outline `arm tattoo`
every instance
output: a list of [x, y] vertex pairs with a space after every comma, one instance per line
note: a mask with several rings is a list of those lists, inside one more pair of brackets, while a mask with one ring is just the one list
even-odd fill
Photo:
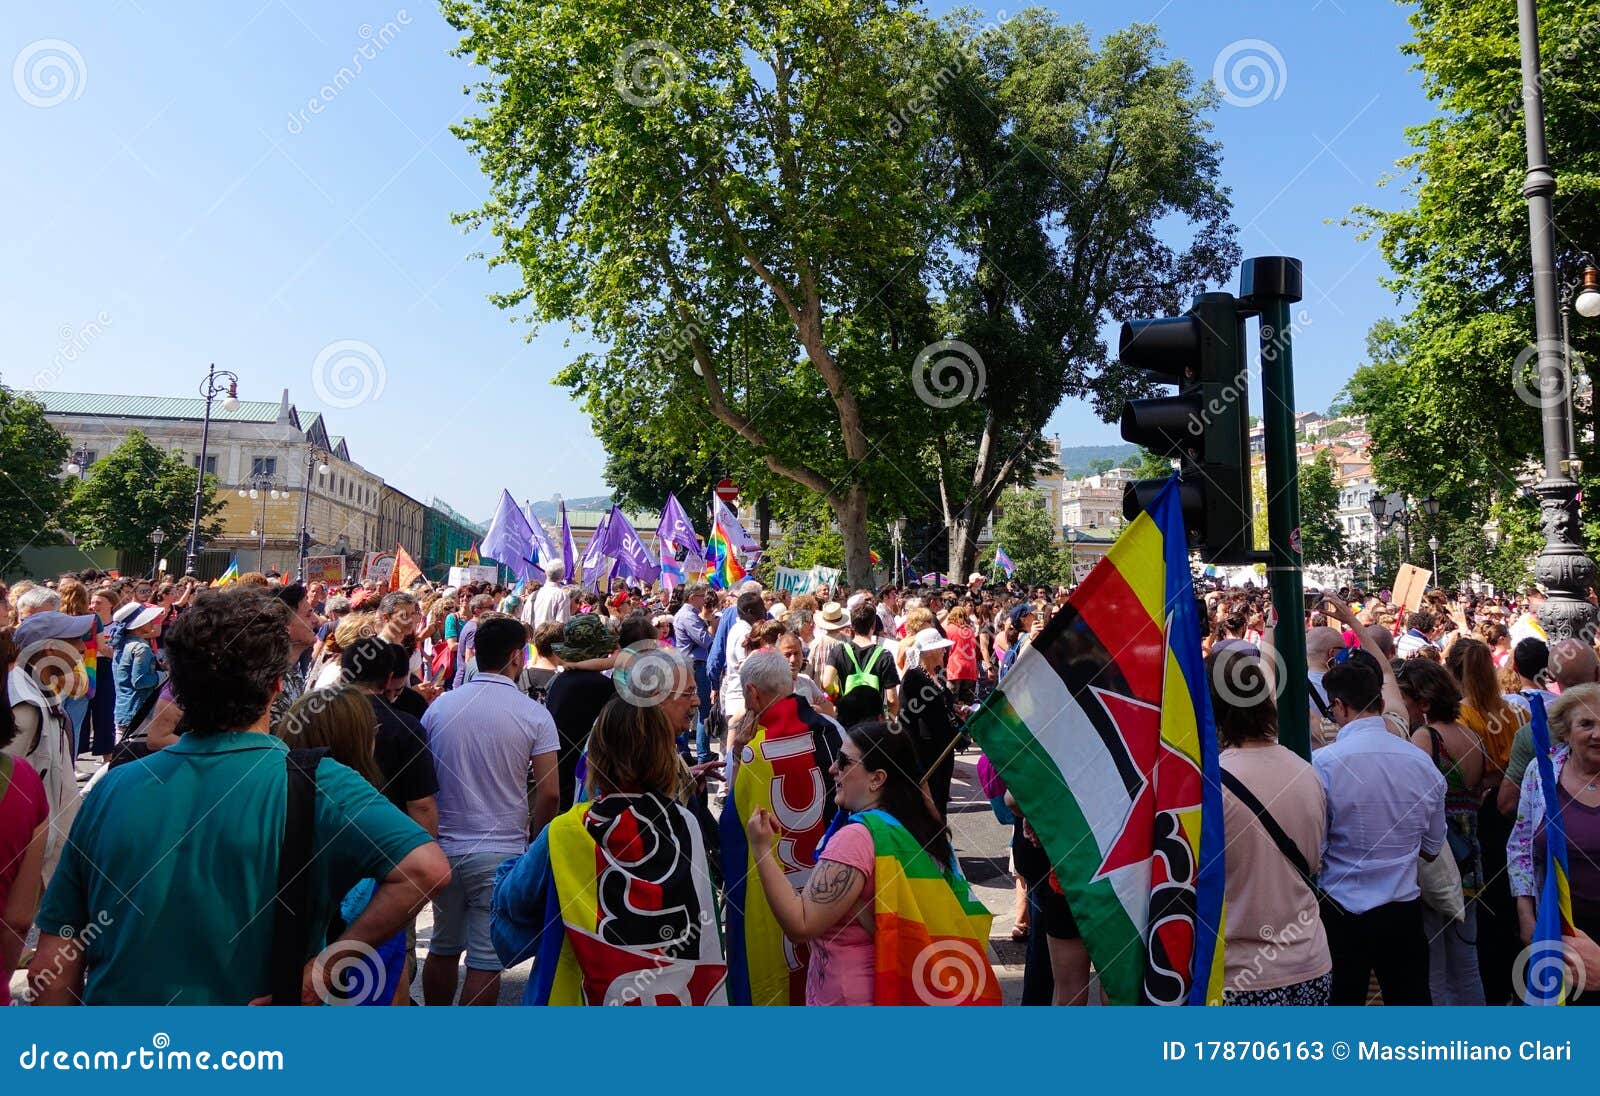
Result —
[[844, 897], [859, 872], [850, 866], [832, 861], [821, 861], [816, 866], [806, 888], [805, 897], [813, 903], [820, 905], [832, 904]]

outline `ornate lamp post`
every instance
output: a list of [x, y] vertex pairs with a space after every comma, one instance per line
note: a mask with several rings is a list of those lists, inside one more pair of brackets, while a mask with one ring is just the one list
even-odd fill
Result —
[[266, 535], [267, 503], [269, 499], [275, 500], [288, 497], [288, 491], [282, 488], [269, 476], [253, 476], [247, 486], [241, 486], [238, 490], [238, 497], [254, 500], [259, 498], [261, 502], [260, 517], [249, 535], [256, 537], [258, 542], [258, 571], [265, 571], [264, 559]]
[[[1542, 93], [1537, 0], [1517, 0], [1526, 149], [1528, 166], [1523, 193], [1528, 202], [1543, 444], [1543, 477], [1533, 490], [1539, 498], [1545, 543], [1533, 571], [1550, 595], [1539, 610], [1539, 621], [1551, 639], [1592, 635], [1597, 614], [1584, 597], [1596, 578], [1596, 564], [1585, 555], [1580, 538], [1577, 498], [1579, 488], [1569, 456], [1571, 394], [1561, 337], [1555, 264], [1555, 232], [1552, 204], [1557, 182], [1548, 161]], [[1586, 295], [1580, 298], [1585, 308], [1596, 308], [1600, 303]]]
[[162, 529], [158, 528], [152, 531], [149, 538], [153, 546], [152, 580], [160, 578], [161, 546], [166, 538], [166, 534]]
[[90, 463], [90, 451], [85, 447], [77, 447], [73, 452], [68, 462], [65, 466], [65, 470], [68, 475], [81, 478], [85, 477]]
[[199, 390], [205, 401], [202, 440], [197, 469], [197, 481], [191, 530], [185, 557], [185, 576], [195, 576], [199, 546], [199, 525], [203, 494], [212, 402], [219, 395], [223, 395], [222, 406], [224, 411], [233, 412], [239, 407], [237, 392], [238, 377], [230, 371], [218, 370], [212, 362]]
[[306, 449], [305, 462], [304, 491], [298, 532], [297, 553], [297, 582], [305, 582], [306, 562], [309, 552], [308, 521], [312, 482], [312, 472], [314, 468], [319, 477], [326, 477], [330, 470], [327, 461], [328, 454], [309, 444]]

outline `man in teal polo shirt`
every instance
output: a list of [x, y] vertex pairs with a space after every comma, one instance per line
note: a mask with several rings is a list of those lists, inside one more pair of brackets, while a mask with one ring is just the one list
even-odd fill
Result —
[[[238, 1005], [270, 997], [275, 895], [286, 811], [287, 745], [268, 734], [270, 706], [289, 660], [289, 614], [283, 604], [260, 590], [250, 587], [203, 594], [166, 633], [172, 689], [189, 729], [174, 745], [107, 774], [85, 800], [39, 912], [40, 944], [28, 976], [35, 1003]], [[325, 972], [335, 961], [374, 947], [399, 931], [449, 881], [449, 863], [429, 835], [354, 771], [329, 759], [319, 762], [308, 892], [311, 925], [328, 926], [342, 897], [362, 878], [380, 881], [368, 906], [331, 945], [317, 932], [307, 942], [302, 1001], [315, 1004], [330, 985]]]

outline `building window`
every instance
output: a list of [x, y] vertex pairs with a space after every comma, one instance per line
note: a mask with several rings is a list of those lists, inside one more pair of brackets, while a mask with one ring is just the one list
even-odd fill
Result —
[[[205, 473], [211, 475], [217, 475], [217, 459], [216, 455], [207, 455], [205, 462]], [[191, 456], [191, 466], [197, 468], [200, 466], [200, 458], [198, 454]]]
[[277, 469], [277, 459], [273, 457], [258, 457], [252, 457], [251, 477], [268, 477], [276, 475]]

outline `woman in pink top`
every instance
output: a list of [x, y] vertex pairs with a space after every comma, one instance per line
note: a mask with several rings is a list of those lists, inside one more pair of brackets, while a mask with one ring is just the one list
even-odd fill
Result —
[[[854, 822], [843, 825], [827, 839], [804, 891], [795, 892], [775, 855], [756, 856], [761, 885], [780, 927], [791, 941], [811, 941], [806, 992], [806, 1005], [874, 1005], [874, 927], [873, 904], [876, 861], [873, 839], [865, 824]], [[836, 802], [841, 812], [857, 812], [878, 808], [894, 816], [942, 868], [949, 866], [953, 855], [948, 831], [929, 810], [927, 798], [916, 778], [920, 771], [912, 738], [883, 722], [857, 724], [848, 730], [832, 767]], [[779, 833], [775, 816], [765, 808], [754, 811], [746, 827], [751, 849], [771, 849]]]
[[963, 603], [951, 609], [943, 623], [945, 636], [953, 643], [945, 668], [945, 677], [958, 702], [969, 705], [975, 698], [978, 676], [978, 648], [977, 631], [970, 618], [972, 611]]
[[[1232, 647], [1214, 651], [1205, 662], [1219, 744], [1223, 786], [1223, 829], [1227, 849], [1224, 899], [1226, 910], [1223, 1003], [1229, 1005], [1326, 1005], [1331, 997], [1331, 955], [1316, 896], [1307, 877], [1319, 871], [1327, 819], [1325, 792], [1313, 766], [1277, 742], [1277, 716], [1272, 690], [1263, 672], [1261, 657], [1245, 648]], [[1256, 810], [1264, 811], [1290, 844], [1282, 848]]]

